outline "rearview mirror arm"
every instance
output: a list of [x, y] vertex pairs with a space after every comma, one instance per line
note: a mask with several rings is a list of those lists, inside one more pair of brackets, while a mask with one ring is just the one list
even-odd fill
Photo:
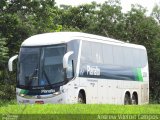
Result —
[[10, 72], [13, 71], [13, 61], [18, 58], [18, 55], [15, 55], [9, 59], [8, 64], [8, 68]]

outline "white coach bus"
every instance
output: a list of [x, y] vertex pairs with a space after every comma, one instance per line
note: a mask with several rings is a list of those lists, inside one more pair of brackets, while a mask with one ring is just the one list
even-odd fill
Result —
[[14, 60], [18, 57], [17, 68], [17, 86], [16, 91], [17, 99], [18, 103], [37, 103], [41, 104], [46, 103], [79, 103], [94, 104], [92, 103], [101, 104], [145, 104], [149, 102], [149, 78], [148, 65], [147, 54], [146, 50], [144, 46], [132, 44], [120, 41], [105, 37], [83, 33], [75, 32], [57, 32], [55, 33], [47, 33], [43, 34], [35, 35], [27, 39], [22, 43], [19, 54], [14, 56], [10, 59], [8, 63], [10, 71], [14, 71], [12, 65]]

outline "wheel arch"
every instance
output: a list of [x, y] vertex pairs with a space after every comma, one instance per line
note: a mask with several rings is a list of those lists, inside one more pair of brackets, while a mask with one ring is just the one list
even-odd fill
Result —
[[125, 91], [125, 92], [123, 96], [123, 99], [124, 105], [131, 104], [131, 94], [129, 90]]
[[86, 105], [86, 95], [85, 88], [84, 90], [83, 88], [79, 90], [78, 95], [81, 93], [83, 95], [85, 103]]
[[139, 102], [138, 101], [138, 92], [137, 91], [133, 91], [132, 95], [132, 99], [134, 96], [138, 105]]
[[131, 98], [131, 94], [130, 91], [126, 90], [128, 91], [125, 91], [124, 98], [126, 94]]

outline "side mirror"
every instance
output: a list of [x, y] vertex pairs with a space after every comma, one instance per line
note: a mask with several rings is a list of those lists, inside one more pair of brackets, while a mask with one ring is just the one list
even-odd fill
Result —
[[63, 58], [63, 68], [66, 69], [68, 68], [68, 63], [69, 57], [75, 52], [72, 51], [70, 51], [66, 53]]
[[16, 56], [11, 57], [8, 62], [8, 68], [10, 72], [13, 71], [13, 61], [18, 58], [18, 55], [14, 55]]
[[72, 51], [70, 51], [66, 53], [63, 58], [63, 67], [65, 71], [65, 78], [70, 79], [72, 79], [74, 77], [74, 73], [73, 60], [69, 60], [69, 57], [75, 52]]

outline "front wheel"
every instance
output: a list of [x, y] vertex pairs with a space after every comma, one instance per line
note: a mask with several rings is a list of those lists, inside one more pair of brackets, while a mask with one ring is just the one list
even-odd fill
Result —
[[83, 93], [79, 93], [78, 98], [78, 103], [83, 104], [85, 104], [85, 99], [83, 95], [81, 94]]

